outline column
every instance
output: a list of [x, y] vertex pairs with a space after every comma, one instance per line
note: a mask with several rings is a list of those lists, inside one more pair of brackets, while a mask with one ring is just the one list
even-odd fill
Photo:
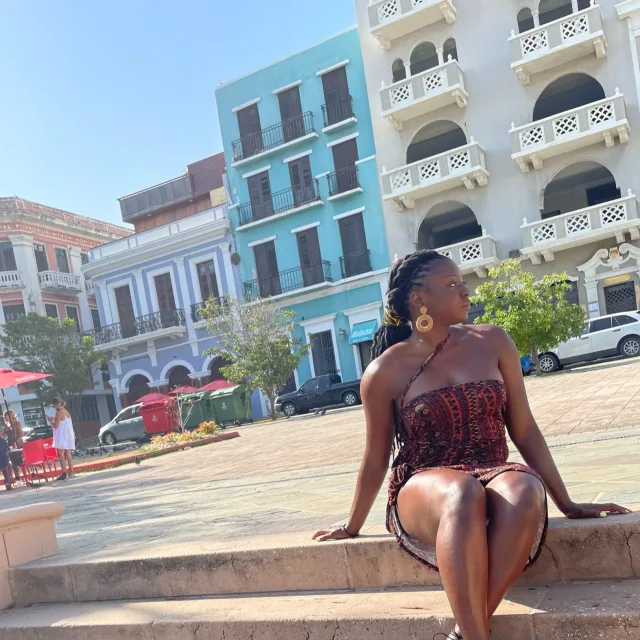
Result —
[[438, 61], [439, 65], [440, 65], [444, 64], [445, 60], [444, 59], [444, 52], [443, 48], [439, 48], [435, 51], [437, 52]]
[[27, 313], [34, 312], [44, 315], [44, 307], [41, 294], [39, 277], [36, 264], [32, 238], [24, 235], [10, 235], [9, 238], [13, 248], [17, 271], [21, 272], [24, 280], [25, 287], [22, 292], [24, 306]]
[[141, 315], [145, 316], [150, 313], [145, 289], [143, 276], [142, 269], [137, 269], [132, 271], [133, 276], [134, 275], [136, 283], [137, 295], [140, 307]]
[[231, 254], [230, 249], [231, 245], [223, 244], [225, 245], [221, 245], [221, 250], [223, 261], [225, 276], [226, 277], [229, 295], [234, 298], [238, 298], [235, 276], [235, 270], [231, 262]]
[[85, 278], [82, 269], [81, 252], [78, 247], [69, 247], [69, 253], [71, 261], [71, 273], [80, 277], [80, 292], [78, 295], [81, 327], [84, 332], [93, 329], [93, 324], [87, 297]]
[[596, 280], [585, 280], [584, 284], [587, 294], [587, 301], [589, 317], [592, 318], [600, 316], [599, 300], [598, 293], [598, 284]]
[[404, 62], [406, 77], [407, 79], [411, 77], [412, 76], [411, 69], [411, 62], [409, 61]]
[[94, 294], [96, 298], [98, 309], [102, 311], [102, 317], [104, 325], [110, 325], [114, 323], [112, 315], [107, 291], [104, 285], [104, 281], [100, 281], [93, 279]]
[[572, 12], [573, 13], [577, 13], [579, 10], [578, 4], [578, 0], [571, 0]]
[[536, 28], [540, 26], [539, 13], [537, 10], [535, 11], [533, 11], [532, 14], [534, 24], [534, 28]]
[[194, 356], [198, 355], [197, 351], [196, 334], [191, 314], [191, 308], [192, 302], [189, 290], [184, 258], [177, 258], [173, 260], [177, 268], [179, 284], [186, 324], [187, 329], [188, 339], [192, 347], [192, 352]]

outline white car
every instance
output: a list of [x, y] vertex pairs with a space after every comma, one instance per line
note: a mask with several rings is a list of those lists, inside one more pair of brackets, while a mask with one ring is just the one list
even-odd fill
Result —
[[640, 354], [640, 312], [624, 312], [590, 319], [586, 321], [582, 335], [561, 344], [554, 350], [540, 355], [540, 370], [545, 373], [556, 371], [566, 365], [613, 356], [633, 357]]

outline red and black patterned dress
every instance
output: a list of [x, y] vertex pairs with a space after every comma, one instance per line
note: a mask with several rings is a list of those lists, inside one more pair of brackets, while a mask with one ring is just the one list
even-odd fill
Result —
[[[389, 487], [389, 500], [387, 510], [387, 529], [396, 536], [401, 547], [428, 566], [438, 571], [435, 548], [411, 537], [402, 529], [397, 510], [397, 498], [402, 487], [415, 474], [429, 470], [446, 468], [465, 472], [477, 478], [484, 487], [504, 471], [519, 471], [539, 477], [537, 473], [523, 464], [508, 462], [508, 449], [505, 424], [506, 390], [502, 381], [488, 380], [460, 384], [424, 393], [405, 404], [406, 396], [411, 386], [446, 345], [446, 339], [412, 377], [401, 397], [397, 428], [401, 448], [393, 463]], [[538, 558], [545, 538], [548, 524], [547, 508], [544, 509], [529, 557], [527, 567]]]

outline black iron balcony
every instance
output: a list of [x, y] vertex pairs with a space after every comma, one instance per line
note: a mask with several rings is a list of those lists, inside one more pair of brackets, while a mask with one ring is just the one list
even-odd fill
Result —
[[278, 295], [324, 282], [333, 282], [331, 271], [331, 262], [323, 261], [315, 264], [303, 267], [298, 267], [279, 272], [277, 275], [271, 276], [267, 275], [263, 277], [243, 283], [245, 299], [253, 299]]
[[324, 122], [324, 126], [327, 127], [340, 123], [350, 118], [354, 117], [353, 108], [353, 100], [351, 96], [344, 98], [339, 98], [322, 106], [322, 110]]
[[358, 168], [356, 164], [343, 168], [328, 174], [327, 177], [329, 188], [329, 197], [352, 191], [361, 187], [360, 186], [358, 172]]
[[286, 143], [315, 132], [312, 112], [308, 111], [256, 132], [252, 133], [232, 142], [233, 162], [237, 162], [278, 147]]
[[183, 309], [173, 309], [171, 310], [161, 311], [118, 323], [113, 324], [89, 331], [83, 334], [94, 338], [96, 345], [104, 345], [122, 339], [130, 338], [139, 335], [147, 334], [167, 328], [185, 326], [185, 315]]
[[[191, 317], [194, 323], [195, 322], [205, 321], [204, 313], [203, 312], [209, 300], [205, 300], [191, 305]], [[220, 306], [224, 306], [227, 304], [225, 302], [226, 298], [222, 297], [217, 297], [215, 298], [211, 298], [215, 304]]]
[[173, 205], [182, 201], [186, 201], [193, 197], [193, 192], [190, 175], [184, 175], [119, 199], [122, 218], [125, 222], [133, 220], [142, 215], [150, 213], [169, 205]]
[[289, 188], [273, 193], [270, 198], [258, 199], [243, 204], [238, 207], [238, 212], [240, 225], [248, 224], [265, 218], [315, 202], [320, 200], [320, 193], [318, 180], [314, 178], [304, 182], [305, 184], [297, 188]]
[[372, 270], [369, 250], [361, 250], [361, 251], [350, 253], [340, 257], [340, 263], [342, 278], [346, 278], [370, 272]]

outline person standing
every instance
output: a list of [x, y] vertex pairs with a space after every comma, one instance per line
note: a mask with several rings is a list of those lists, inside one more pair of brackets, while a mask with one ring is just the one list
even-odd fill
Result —
[[5, 428], [5, 433], [9, 450], [10, 465], [13, 471], [13, 474], [16, 481], [20, 481], [20, 468], [23, 464], [23, 454], [22, 450], [23, 438], [23, 428], [15, 413], [10, 410], [8, 410], [3, 413]]
[[52, 405], [56, 412], [53, 418], [47, 416], [47, 419], [53, 428], [53, 445], [56, 449], [61, 466], [62, 473], [56, 480], [64, 480], [74, 477], [74, 472], [72, 452], [75, 448], [75, 436], [71, 416], [65, 406], [65, 402], [59, 398], [54, 398]]
[[10, 475], [9, 449], [5, 434], [0, 434], [0, 470], [3, 475], [5, 487], [7, 491], [13, 490], [11, 474]]

